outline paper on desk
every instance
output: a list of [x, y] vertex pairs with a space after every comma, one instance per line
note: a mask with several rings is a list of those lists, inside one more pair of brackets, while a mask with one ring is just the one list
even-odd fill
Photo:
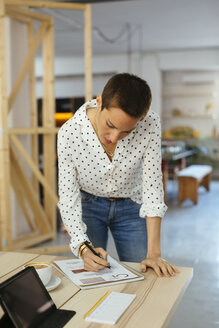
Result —
[[84, 264], [83, 260], [77, 259], [64, 260], [54, 261], [54, 262], [63, 273], [74, 283], [82, 289], [85, 289], [99, 287], [115, 284], [140, 280], [144, 279], [144, 275], [136, 271], [131, 268], [127, 268], [111, 257], [109, 255], [107, 259], [111, 266], [111, 268], [106, 268], [97, 272], [89, 272], [84, 270]]
[[85, 320], [90, 322], [94, 322], [111, 324], [115, 324], [119, 318], [120, 318], [123, 313], [133, 301], [135, 299], [136, 295], [137, 294], [131, 294], [115, 292], [110, 292], [108, 291], [85, 315]]

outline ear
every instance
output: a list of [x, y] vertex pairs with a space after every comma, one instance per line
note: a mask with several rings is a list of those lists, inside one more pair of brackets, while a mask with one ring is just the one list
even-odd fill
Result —
[[99, 93], [96, 98], [97, 105], [98, 109], [101, 109], [102, 103], [102, 97]]

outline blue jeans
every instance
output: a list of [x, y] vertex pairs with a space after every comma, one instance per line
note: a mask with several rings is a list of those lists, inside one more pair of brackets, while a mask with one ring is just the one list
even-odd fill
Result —
[[141, 205], [134, 202], [130, 199], [126, 198], [119, 200], [110, 201], [108, 198], [96, 196], [83, 191], [81, 191], [82, 203], [82, 218], [87, 227], [87, 235], [95, 247], [101, 247], [105, 249], [107, 248], [108, 234], [108, 228], [109, 228], [113, 236], [118, 255], [121, 261], [134, 262], [140, 262], [146, 257], [147, 249], [147, 240], [146, 219], [139, 217], [139, 210]]

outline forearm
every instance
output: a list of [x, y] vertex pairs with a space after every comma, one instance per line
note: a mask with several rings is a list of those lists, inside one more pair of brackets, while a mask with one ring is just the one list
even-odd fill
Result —
[[161, 248], [160, 244], [161, 244], [160, 238], [161, 224], [161, 218], [159, 217], [148, 217], [146, 218], [147, 228], [147, 257], [160, 256], [161, 256]]

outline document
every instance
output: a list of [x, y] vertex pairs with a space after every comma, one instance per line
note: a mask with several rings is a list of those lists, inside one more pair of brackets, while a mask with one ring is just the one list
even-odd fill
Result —
[[84, 271], [84, 264], [83, 260], [79, 259], [74, 259], [62, 260], [54, 261], [55, 266], [63, 273], [75, 284], [82, 289], [86, 289], [99, 287], [116, 284], [135, 281], [142, 280], [144, 279], [144, 275], [137, 271], [129, 267], [125, 266], [121, 264], [110, 256], [109, 255], [107, 259], [111, 266], [111, 268], [105, 268], [96, 272]]
[[129, 294], [116, 292], [112, 292], [108, 291], [90, 310], [86, 313], [84, 317], [86, 321], [93, 322], [112, 324], [115, 324], [124, 312], [136, 297], [136, 294]]

